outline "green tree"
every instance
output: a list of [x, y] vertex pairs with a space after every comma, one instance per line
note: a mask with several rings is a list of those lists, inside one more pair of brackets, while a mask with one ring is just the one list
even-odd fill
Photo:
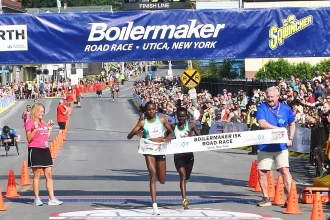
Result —
[[223, 62], [222, 66], [220, 68], [220, 77], [223, 78], [227, 78], [232, 79], [237, 78], [238, 74], [237, 71], [236, 71], [232, 69], [233, 61], [235, 60], [229, 59], [225, 59]]
[[285, 79], [288, 79], [291, 74], [292, 74], [294, 70], [294, 66], [286, 60], [285, 60], [281, 58], [275, 61], [273, 60], [271, 60], [265, 64], [265, 68], [262, 68], [257, 72], [256, 77], [258, 79], [277, 79], [281, 77]]
[[193, 60], [192, 63], [193, 68], [197, 70], [200, 74], [202, 74], [204, 70], [200, 65], [199, 60]]
[[309, 63], [305, 62], [301, 62], [301, 63], [294, 64], [294, 69], [293, 74], [302, 79], [311, 79], [313, 77], [315, 69], [315, 67]]
[[[115, 4], [115, 0], [62, 0], [62, 3], [68, 3], [68, 7], [83, 6], [90, 6], [109, 5], [113, 5]], [[37, 8], [52, 7], [56, 7], [56, 4], [57, 6], [56, 0], [23, 0], [23, 7], [26, 8]]]
[[[324, 71], [326, 74], [330, 68], [330, 59], [325, 59], [323, 60], [317, 64], [316, 63], [315, 70], [316, 70], [320, 71], [321, 75]], [[314, 74], [313, 75], [314, 77]]]
[[218, 69], [219, 70], [215, 62], [215, 60], [210, 60], [209, 67], [209, 71], [211, 75], [210, 77], [216, 77], [214, 78], [218, 77], [218, 71], [219, 73]]
[[240, 77], [238, 78], [243, 78], [244, 80], [245, 76], [245, 61], [243, 61], [240, 65]]

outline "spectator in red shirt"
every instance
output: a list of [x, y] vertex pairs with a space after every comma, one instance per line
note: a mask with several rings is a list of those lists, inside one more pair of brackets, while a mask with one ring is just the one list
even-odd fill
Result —
[[64, 101], [62, 100], [61, 99], [57, 108], [57, 120], [60, 130], [64, 130], [66, 126], [67, 117], [66, 115], [68, 111], [68, 108], [64, 105]]
[[76, 86], [75, 91], [76, 94], [77, 108], [81, 108], [80, 104], [81, 100], [81, 91], [79, 86], [80, 85]]
[[98, 97], [102, 97], [102, 92], [101, 85], [99, 81], [97, 81], [96, 85], [95, 83], [95, 88], [97, 96]]

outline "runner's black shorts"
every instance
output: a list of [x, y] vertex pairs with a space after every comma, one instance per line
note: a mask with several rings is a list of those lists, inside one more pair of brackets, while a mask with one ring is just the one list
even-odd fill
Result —
[[190, 164], [190, 163], [194, 162], [194, 154], [192, 153], [183, 153], [181, 154], [174, 154], [174, 162], [182, 161], [183, 162], [186, 164]]
[[102, 91], [97, 91], [96, 94], [98, 95], [102, 95]]
[[53, 165], [53, 163], [51, 155], [49, 148], [39, 148], [29, 147], [28, 150], [28, 167], [52, 167]]
[[153, 156], [154, 157], [156, 161], [165, 161], [166, 160], [166, 156], [164, 155], [156, 155], [144, 154], [144, 156]]
[[66, 126], [66, 122], [58, 122], [58, 123], [60, 130], [64, 130]]

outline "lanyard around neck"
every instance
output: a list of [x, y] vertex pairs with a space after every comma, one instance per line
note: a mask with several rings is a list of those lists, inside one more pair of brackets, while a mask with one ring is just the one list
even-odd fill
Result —
[[271, 112], [276, 118], [277, 120], [280, 109], [280, 103], [278, 103], [278, 107], [276, 113], [275, 115], [275, 113], [272, 109], [272, 108], [268, 106], [268, 107]]

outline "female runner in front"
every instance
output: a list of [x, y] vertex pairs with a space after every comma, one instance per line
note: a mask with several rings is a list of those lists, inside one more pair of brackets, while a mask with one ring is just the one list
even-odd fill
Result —
[[[151, 141], [160, 143], [163, 142], [169, 143], [173, 136], [173, 131], [167, 120], [162, 117], [156, 116], [156, 108], [155, 104], [151, 102], [147, 102], [144, 107], [144, 119], [139, 121], [133, 129], [128, 135], [127, 138], [130, 139], [135, 135], [142, 137], [144, 135], [146, 139]], [[145, 155], [146, 162], [149, 173], [150, 179], [150, 191], [153, 204], [153, 215], [159, 215], [159, 212], [156, 201], [156, 177], [162, 185], [165, 183], [166, 175], [166, 159], [165, 155]], [[169, 135], [165, 136], [166, 132]], [[167, 132], [164, 131], [166, 127]], [[143, 132], [140, 132], [142, 128]]]
[[[188, 209], [189, 202], [186, 198], [186, 184], [189, 180], [193, 168], [194, 162], [194, 156], [192, 152], [188, 153], [174, 154], [174, 160], [175, 166], [180, 176], [180, 188], [183, 201], [182, 202], [184, 209]], [[192, 132], [194, 131], [195, 135], [198, 136], [200, 135], [200, 132], [194, 123], [188, 121], [187, 118], [187, 109], [183, 107], [179, 107], [176, 112], [177, 116], [178, 122], [175, 126], [174, 124], [171, 125], [174, 131], [175, 138], [178, 139], [186, 137], [192, 136]]]

